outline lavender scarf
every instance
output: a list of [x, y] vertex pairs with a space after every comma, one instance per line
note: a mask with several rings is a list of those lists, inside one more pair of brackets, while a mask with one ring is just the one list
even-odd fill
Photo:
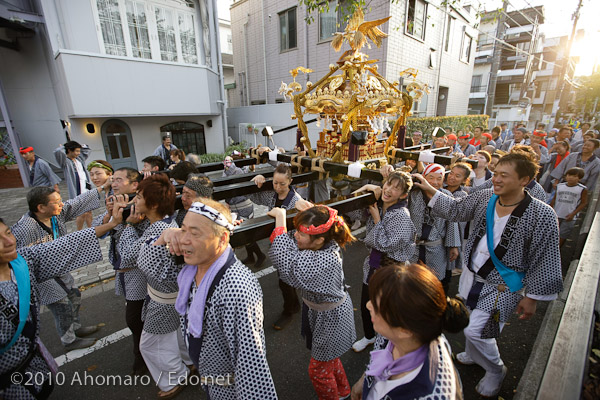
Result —
[[423, 364], [428, 354], [428, 345], [424, 345], [416, 350], [394, 360], [392, 352], [394, 347], [393, 343], [389, 341], [385, 349], [370, 352], [371, 360], [369, 368], [366, 372], [366, 375], [373, 376], [376, 380], [381, 381], [388, 380], [390, 376], [392, 376], [415, 369], [420, 365]]
[[216, 275], [226, 262], [232, 249], [228, 246], [221, 256], [211, 265], [202, 279], [188, 311], [188, 302], [191, 291], [192, 284], [195, 278], [197, 270], [197, 266], [185, 265], [179, 274], [177, 279], [179, 287], [179, 290], [175, 305], [177, 312], [182, 315], [187, 315], [188, 325], [188, 332], [195, 338], [200, 338], [203, 330], [203, 322], [205, 306], [209, 289]]

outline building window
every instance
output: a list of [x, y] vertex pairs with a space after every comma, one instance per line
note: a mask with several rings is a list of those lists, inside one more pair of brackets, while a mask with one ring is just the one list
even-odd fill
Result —
[[482, 75], [473, 75], [472, 78], [471, 86], [470, 91], [472, 93], [481, 92], [485, 91], [485, 87], [482, 87]]
[[423, 0], [408, 0], [407, 4], [406, 21], [406, 33], [418, 39], [423, 40], [425, 39], [425, 28], [427, 12], [427, 3]]
[[173, 143], [179, 149], [183, 150], [185, 154], [191, 153], [199, 155], [202, 154], [206, 154], [206, 146], [204, 128], [202, 124], [191, 122], [185, 122], [176, 122], [165, 125], [160, 128], [161, 133], [170, 132]]
[[192, 2], [174, 1], [155, 3], [151, 1], [131, 0], [92, 0], [97, 12], [97, 21], [101, 34], [100, 41], [102, 50], [105, 54], [190, 64], [199, 64], [198, 31], [196, 24], [196, 11]]
[[145, 3], [134, 1], [126, 1], [126, 8], [127, 22], [129, 33], [130, 41], [133, 57], [140, 58], [150, 59], [152, 58], [150, 46], [150, 42], [148, 30], [148, 25], [145, 10]]
[[329, 3], [329, 12], [324, 12], [319, 14], [319, 42], [332, 40], [334, 33], [343, 31], [345, 28], [345, 18], [346, 16], [343, 12], [342, 4], [336, 0], [331, 0]]
[[472, 49], [472, 45], [473, 39], [471, 36], [464, 32], [463, 37], [461, 49], [460, 60], [464, 62], [469, 63]]
[[121, 56], [126, 56], [127, 54], [123, 32], [119, 7], [118, 0], [97, 0], [98, 16], [100, 27], [102, 34], [106, 54]]
[[436, 50], [434, 49], [430, 49], [429, 66], [430, 69], [433, 69], [437, 67], [437, 57]]
[[450, 15], [448, 15], [447, 18], [446, 34], [444, 48], [445, 51], [448, 52], [450, 51], [450, 47], [452, 32], [453, 20], [455, 19]]
[[286, 11], [279, 13], [280, 31], [280, 50], [283, 51], [296, 48], [297, 46], [296, 40], [297, 36], [296, 17], [296, 6]]
[[[425, 92], [419, 101], [414, 101], [411, 110], [413, 117], [423, 117], [427, 115], [428, 96]], [[401, 85], [401, 90], [406, 93], [406, 85]]]

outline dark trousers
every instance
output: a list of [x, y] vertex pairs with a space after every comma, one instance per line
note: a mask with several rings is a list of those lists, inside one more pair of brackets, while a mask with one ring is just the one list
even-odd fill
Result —
[[300, 308], [299, 300], [295, 288], [291, 286], [279, 279], [279, 287], [282, 293], [284, 302], [283, 306], [283, 310], [282, 314], [291, 315], [295, 313], [299, 312]]
[[375, 337], [375, 333], [371, 319], [370, 313], [366, 306], [369, 299], [369, 286], [363, 283], [362, 287], [361, 298], [361, 314], [363, 325], [364, 335], [367, 339], [371, 339]]
[[140, 368], [145, 364], [139, 348], [140, 340], [143, 328], [143, 322], [141, 318], [144, 300], [137, 300], [135, 301], [127, 300], [126, 305], [126, 322], [128, 327], [132, 332], [132, 334], [134, 345], [133, 351], [135, 359], [134, 364], [134, 369]]

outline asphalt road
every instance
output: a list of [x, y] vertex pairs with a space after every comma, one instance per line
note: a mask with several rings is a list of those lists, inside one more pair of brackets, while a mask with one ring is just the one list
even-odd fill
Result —
[[[57, 384], [50, 399], [155, 399], [158, 389], [150, 377], [138, 378], [137, 384], [133, 385], [128, 376], [132, 365], [132, 340], [129, 336], [61, 366]], [[310, 355], [300, 335], [300, 318], [299, 313], [287, 328], [281, 331], [273, 330], [272, 325], [279, 315], [282, 305], [282, 298], [278, 288], [276, 272], [259, 277], [264, 296], [265, 328], [268, 360], [279, 397], [283, 399], [297, 400], [316, 399], [307, 371]], [[546, 304], [539, 304], [537, 313], [533, 319], [525, 322], [514, 319], [507, 324], [499, 341], [500, 352], [509, 370], [500, 395], [504, 399], [512, 398], [528, 359], [546, 308]], [[97, 337], [105, 337], [126, 328], [124, 313], [124, 299], [109, 291], [84, 298], [80, 314], [84, 324], [104, 324]], [[362, 262], [368, 252], [360, 242], [347, 248], [344, 255], [346, 280], [350, 287], [349, 291], [355, 307], [355, 318], [358, 338], [362, 337], [359, 305], [362, 274]], [[55, 329], [52, 314], [46, 311], [41, 318], [41, 338], [54, 356], [58, 357], [64, 353]], [[361, 377], [368, 361], [368, 350], [358, 354], [350, 350], [341, 359], [351, 384]], [[479, 366], [458, 366], [464, 388], [465, 399], [479, 398], [474, 388], [485, 372]], [[198, 385], [188, 387], [176, 398], [180, 399], [207, 398]], [[464, 350], [464, 337], [460, 335], [447, 335], [454, 353]], [[457, 291], [458, 277], [453, 277], [451, 294]], [[268, 241], [261, 241], [263, 251], [267, 249]], [[236, 252], [242, 259], [245, 255], [245, 251], [241, 250]], [[267, 259], [265, 267], [270, 265]]]

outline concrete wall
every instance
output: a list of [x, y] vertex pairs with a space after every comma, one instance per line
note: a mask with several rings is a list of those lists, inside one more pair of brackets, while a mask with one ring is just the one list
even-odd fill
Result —
[[53, 161], [54, 157], [52, 151], [58, 143], [63, 143], [67, 140], [60, 123], [61, 117], [57, 104], [51, 75], [46, 63], [43, 42], [43, 27], [38, 26], [34, 37], [18, 39], [22, 50], [18, 51], [0, 47], [0, 79], [4, 87], [4, 92], [14, 129], [19, 134], [21, 145], [33, 145], [37, 154], [49, 161]]
[[68, 92], [69, 104], [65, 104], [67, 113], [70, 117], [93, 116], [113, 116], [192, 115], [216, 115], [220, 113], [217, 101], [220, 97], [218, 74], [203, 66], [176, 65], [167, 63], [111, 57], [103, 55], [72, 53], [63, 50], [55, 60], [64, 80], [60, 82]]

